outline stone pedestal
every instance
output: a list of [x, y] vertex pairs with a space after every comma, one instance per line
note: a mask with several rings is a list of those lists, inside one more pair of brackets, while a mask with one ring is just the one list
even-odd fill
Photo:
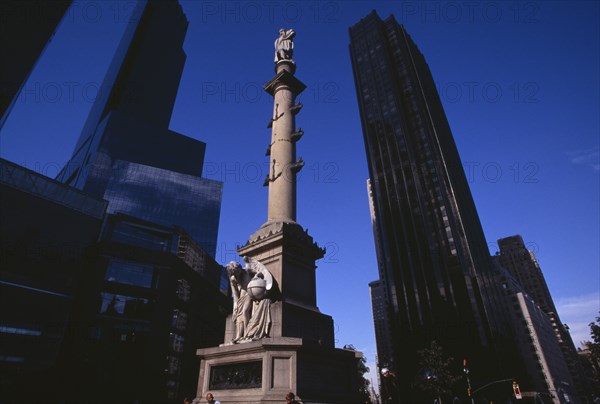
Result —
[[332, 318], [320, 312], [316, 304], [315, 261], [323, 256], [325, 251], [317, 246], [310, 235], [297, 223], [277, 222], [268, 222], [251, 236], [247, 244], [238, 249], [238, 254], [259, 260], [271, 272], [281, 293], [271, 305], [272, 324], [268, 338], [246, 343], [230, 344], [235, 334], [234, 325], [230, 316], [227, 322], [224, 346], [197, 350], [201, 363], [197, 396], [202, 397], [210, 390], [223, 404], [234, 403], [283, 403], [287, 392], [293, 392], [305, 403], [355, 403], [358, 383], [357, 363], [359, 352], [334, 348], [334, 327]]
[[294, 392], [304, 404], [319, 403], [357, 403], [355, 393], [358, 375], [356, 369], [357, 352], [340, 349], [326, 349], [307, 342], [301, 338], [276, 337], [278, 338], [266, 338], [253, 342], [198, 350], [197, 354], [201, 359], [201, 363], [198, 390], [198, 397], [204, 397], [207, 392], [211, 392], [222, 404], [245, 403], [283, 403], [288, 392]]

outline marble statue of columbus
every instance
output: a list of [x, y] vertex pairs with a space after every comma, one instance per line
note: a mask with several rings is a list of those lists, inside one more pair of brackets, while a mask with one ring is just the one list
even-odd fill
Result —
[[292, 28], [287, 30], [283, 28], [279, 30], [279, 36], [275, 42], [275, 54], [274, 63], [285, 60], [292, 61], [293, 51], [294, 46], [293, 41], [296, 34]]

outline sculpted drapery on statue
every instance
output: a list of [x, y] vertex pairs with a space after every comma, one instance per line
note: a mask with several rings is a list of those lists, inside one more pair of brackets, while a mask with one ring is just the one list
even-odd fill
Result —
[[271, 324], [270, 306], [272, 297], [276, 289], [272, 275], [259, 261], [243, 256], [246, 265], [242, 267], [238, 262], [233, 261], [228, 264], [226, 269], [230, 278], [230, 284], [234, 301], [232, 319], [236, 333], [231, 343], [247, 342], [260, 339], [268, 336]]
[[293, 51], [294, 46], [293, 41], [296, 34], [292, 28], [287, 30], [283, 28], [279, 30], [279, 36], [275, 42], [275, 56], [274, 63], [284, 60], [292, 61]]

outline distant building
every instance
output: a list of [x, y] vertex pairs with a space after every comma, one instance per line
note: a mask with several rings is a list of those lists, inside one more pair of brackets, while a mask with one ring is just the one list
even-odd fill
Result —
[[380, 280], [369, 283], [370, 292], [373, 315], [374, 326], [377, 344], [377, 361], [378, 369], [376, 369], [379, 375], [380, 369], [384, 367], [390, 367], [393, 360], [393, 351], [390, 343], [391, 339], [389, 328], [389, 316], [387, 312], [388, 306], [386, 303], [386, 296], [384, 286]]
[[520, 390], [525, 393], [537, 396], [545, 402], [549, 401], [557, 404], [568, 403], [577, 403], [577, 393], [566, 362], [555, 334], [553, 326], [549, 318], [533, 298], [529, 296], [520, 283], [507, 271], [503, 268], [498, 268], [500, 282], [502, 286], [506, 300], [506, 307], [512, 317], [511, 329], [521, 357], [523, 361], [518, 374], [513, 375], [520, 385]]
[[527, 293], [546, 314], [550, 320], [572, 377], [578, 396], [582, 398], [589, 396], [590, 392], [578, 354], [567, 327], [561, 321], [559, 317], [544, 276], [533, 252], [528, 251], [520, 234], [498, 240], [500, 250], [496, 258], [501, 266], [507, 270], [522, 286]]
[[[392, 337], [390, 329], [390, 318], [388, 296], [383, 281], [379, 280], [369, 283], [374, 325], [377, 349], [377, 376], [379, 382], [380, 374], [380, 369], [384, 367], [392, 367], [394, 360], [392, 345]], [[381, 264], [385, 259], [381, 251], [381, 243], [378, 239], [379, 232], [377, 228], [377, 223], [376, 214], [373, 199], [372, 189], [370, 180], [367, 180], [367, 186], [372, 225], [378, 262], [378, 272], [383, 279], [383, 269]]]
[[469, 359], [474, 385], [509, 376], [511, 365], [507, 353], [514, 352], [511, 342], [504, 337], [507, 318], [503, 311], [501, 294], [493, 280], [493, 267], [486, 242], [457, 149], [429, 68], [423, 56], [404, 28], [392, 16], [382, 21], [374, 11], [350, 28], [350, 50], [368, 163], [376, 248], [381, 284], [374, 284], [382, 291], [389, 316], [389, 338], [383, 342], [381, 332], [377, 335], [378, 355], [391, 346], [393, 353], [389, 366], [397, 373], [406, 403], [417, 401], [411, 386], [419, 371], [416, 352], [436, 339], [443, 348], [445, 353], [459, 361]]
[[49, 402], [57, 402], [61, 393], [71, 382], [60, 376], [65, 367], [61, 354], [70, 335], [77, 332], [71, 325], [72, 315], [78, 304], [77, 296], [80, 283], [94, 263], [94, 250], [101, 230], [107, 202], [93, 197], [3, 159], [0, 159], [0, 378], [0, 401], [12, 402], [42, 397]]

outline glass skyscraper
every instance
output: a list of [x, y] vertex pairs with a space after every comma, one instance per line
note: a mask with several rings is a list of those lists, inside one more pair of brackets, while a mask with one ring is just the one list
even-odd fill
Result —
[[222, 182], [206, 179], [162, 169], [120, 160], [116, 160], [111, 167], [111, 176], [104, 193], [104, 198], [109, 201], [107, 212], [126, 214], [165, 225], [177, 224], [185, 228], [188, 233], [203, 246], [204, 250], [214, 257], [216, 249], [217, 232], [219, 221], [222, 187]]
[[86, 398], [108, 402], [147, 402], [176, 403], [195, 393], [198, 369], [194, 354], [196, 348], [216, 345], [222, 342], [225, 319], [230, 307], [226, 271], [214, 260], [215, 256], [223, 183], [201, 177], [206, 144], [168, 129], [186, 57], [182, 47], [188, 26], [187, 18], [177, 0], [141, 0], [137, 4], [89, 114], [70, 160], [57, 176], [59, 180], [88, 194], [108, 201], [107, 216], [97, 249], [95, 265], [89, 269], [80, 287], [82, 297], [72, 322], [87, 330], [69, 341], [69, 374], [73, 387], [65, 392], [67, 398]]
[[0, 27], [0, 72], [0, 129], [2, 128], [13, 106], [17, 101], [17, 96], [26, 82], [38, 59], [52, 39], [57, 28], [60, 24], [73, 0], [58, 0], [54, 1], [38, 0], [5, 0], [0, 6], [0, 12], [3, 18]]
[[411, 384], [420, 371], [416, 352], [436, 340], [458, 364], [467, 358], [475, 384], [506, 375], [502, 358], [506, 356], [500, 293], [494, 286], [493, 267], [487, 245], [456, 146], [429, 68], [423, 56], [404, 28], [392, 16], [382, 21], [375, 11], [350, 28], [350, 50], [369, 169], [371, 203], [379, 270], [390, 324], [388, 335], [377, 333], [379, 366], [391, 367], [398, 375], [406, 402], [416, 402], [411, 395]]
[[222, 192], [222, 182], [201, 178], [206, 144], [168, 129], [186, 57], [182, 47], [188, 24], [180, 4], [175, 0], [141, 0], [135, 9], [106, 75], [70, 160], [57, 176], [59, 180], [109, 202], [108, 213], [123, 213], [166, 226], [181, 225], [213, 258], [215, 254]]

